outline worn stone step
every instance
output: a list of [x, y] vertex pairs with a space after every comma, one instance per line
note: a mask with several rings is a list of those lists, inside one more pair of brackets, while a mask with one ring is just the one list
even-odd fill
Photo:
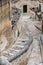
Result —
[[23, 46], [19, 45], [15, 45], [14, 47], [24, 48], [23, 47], [25, 46], [21, 45]]

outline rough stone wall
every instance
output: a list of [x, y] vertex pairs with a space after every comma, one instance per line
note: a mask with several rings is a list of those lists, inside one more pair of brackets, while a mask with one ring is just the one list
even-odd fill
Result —
[[30, 10], [31, 7], [39, 6], [38, 5], [37, 1], [36, 4], [34, 0], [33, 4], [31, 1], [27, 0], [22, 0], [24, 1], [20, 0], [19, 2], [15, 3], [15, 7], [18, 7], [16, 8], [21, 9], [21, 15], [17, 23], [18, 30], [21, 31], [21, 29], [23, 25], [22, 17], [25, 15], [25, 13], [23, 13], [23, 6], [26, 5], [27, 5], [27, 13], [26, 14], [32, 16], [30, 17], [35, 18], [35, 13]]
[[[11, 22], [8, 20], [2, 20], [4, 21], [0, 23], [0, 48], [3, 48], [4, 43], [6, 43], [7, 40], [7, 44], [5, 45], [7, 49], [8, 48], [11, 47], [11, 46], [14, 41], [14, 34], [11, 27]], [[4, 41], [4, 40], [5, 40], [6, 41]]]

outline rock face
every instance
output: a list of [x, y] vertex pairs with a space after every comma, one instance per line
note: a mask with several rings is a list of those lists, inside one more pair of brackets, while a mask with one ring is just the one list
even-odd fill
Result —
[[[6, 21], [5, 19], [2, 23], [0, 23], [0, 26], [1, 28], [0, 28], [0, 49], [1, 47], [5, 49], [6, 48], [6, 49], [8, 48], [11, 47], [12, 44], [14, 42], [14, 34], [11, 27], [11, 24], [9, 20]], [[7, 44], [7, 45], [6, 45]], [[4, 46], [3, 45], [4, 45]], [[2, 46], [3, 46], [3, 47]], [[4, 48], [5, 47], [5, 48]]]
[[1, 35], [0, 42], [0, 47], [1, 51], [5, 49], [7, 45], [8, 42], [5, 36], [3, 35]]

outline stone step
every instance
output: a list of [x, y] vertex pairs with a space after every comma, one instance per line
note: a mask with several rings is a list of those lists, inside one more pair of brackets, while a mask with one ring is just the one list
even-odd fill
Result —
[[21, 49], [22, 51], [23, 47], [13, 47], [14, 50], [20, 50]]
[[22, 49], [17, 50], [19, 49], [15, 50], [16, 52], [20, 52], [21, 50]]
[[24, 39], [20, 38], [22, 39], [19, 38], [16, 42], [25, 42], [29, 40], [30, 39]]
[[23, 44], [22, 46], [20, 45], [15, 45], [13, 46], [19, 48], [17, 47], [21, 48], [24, 48]]
[[16, 46], [12, 48], [15, 50], [22, 50], [23, 48], [24, 47]]
[[28, 44], [20, 42], [19, 44], [19, 42], [14, 45], [17, 45], [24, 46]]

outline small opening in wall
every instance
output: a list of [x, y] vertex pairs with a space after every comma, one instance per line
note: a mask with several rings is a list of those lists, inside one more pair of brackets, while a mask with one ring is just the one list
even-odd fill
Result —
[[23, 5], [23, 13], [27, 13], [27, 5]]

